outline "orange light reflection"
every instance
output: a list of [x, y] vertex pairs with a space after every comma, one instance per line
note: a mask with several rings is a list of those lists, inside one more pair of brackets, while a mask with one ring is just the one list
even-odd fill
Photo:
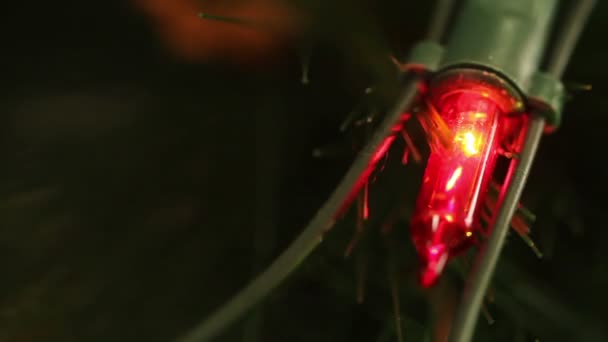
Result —
[[446, 191], [450, 191], [455, 185], [462, 173], [462, 166], [459, 166], [453, 173], [446, 185]]

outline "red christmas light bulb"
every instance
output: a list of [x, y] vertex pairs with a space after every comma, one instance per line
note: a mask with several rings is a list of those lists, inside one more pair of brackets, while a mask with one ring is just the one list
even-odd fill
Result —
[[456, 255], [470, 246], [473, 240], [473, 232], [478, 223], [479, 213], [487, 187], [492, 176], [501, 128], [501, 111], [497, 104], [483, 92], [467, 91], [452, 91], [443, 97], [439, 107], [439, 114], [443, 118], [453, 134], [453, 141], [450, 147], [433, 146], [426, 168], [421, 189], [416, 204], [416, 212], [411, 223], [411, 230], [414, 244], [422, 260], [421, 282], [423, 286], [428, 287], [435, 283], [450, 257]]

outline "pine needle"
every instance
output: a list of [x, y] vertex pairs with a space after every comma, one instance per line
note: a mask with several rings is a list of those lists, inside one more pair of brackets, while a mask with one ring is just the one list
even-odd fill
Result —
[[418, 113], [417, 117], [424, 131], [430, 146], [434, 150], [441, 146], [444, 149], [450, 149], [453, 139], [453, 134], [443, 119], [430, 101], [426, 101], [426, 111]]
[[593, 89], [592, 84], [588, 84], [575, 82], [564, 82], [564, 87], [566, 88], [567, 92], [575, 92], [586, 91], [590, 91]]
[[410, 149], [406, 147], [404, 150], [404, 152], [401, 161], [403, 165], [407, 165], [409, 161]]
[[393, 308], [395, 323], [395, 327], [397, 335], [397, 342], [403, 342], [403, 331], [401, 321], [400, 299], [399, 292], [399, 288], [397, 272], [394, 268], [394, 266], [391, 266], [389, 272], [389, 279], [391, 290], [391, 295], [393, 304]]
[[[530, 223], [536, 221], [536, 216], [529, 210], [519, 203], [515, 213], [511, 221], [511, 226], [513, 229], [532, 250], [538, 258], [542, 258], [543, 254], [536, 245], [530, 235], [531, 231], [530, 227]], [[495, 210], [497, 203], [498, 195], [500, 191], [500, 185], [494, 182], [492, 182], [485, 201], [486, 207], [491, 211]], [[486, 213], [482, 212], [482, 218], [487, 222], [489, 222], [489, 217], [483, 215]]]
[[373, 87], [367, 87], [364, 91], [363, 97], [357, 104], [353, 110], [349, 113], [340, 126], [340, 131], [343, 132], [347, 131], [350, 128], [358, 121], [357, 119], [365, 109], [369, 101], [367, 99], [372, 92], [373, 94]]
[[482, 312], [488, 324], [491, 325], [495, 323], [495, 321], [488, 309], [486, 304], [484, 303], [482, 306]]
[[538, 248], [534, 242], [528, 234], [519, 234], [519, 235], [524, 241], [533, 251], [539, 259], [542, 259], [543, 258], [543, 254]]
[[199, 18], [207, 20], [233, 24], [250, 28], [257, 29], [270, 29], [271, 25], [263, 22], [250, 19], [241, 18], [225, 16], [217, 15], [206, 13], [198, 13]]
[[357, 196], [357, 214], [355, 232], [344, 253], [344, 257], [350, 257], [354, 249], [358, 243], [361, 239], [365, 229], [365, 224], [368, 218], [369, 214], [368, 200], [369, 188], [369, 182], [364, 187], [363, 191]]
[[[517, 208], [516, 215], [521, 215], [526, 221], [531, 223], [536, 221], [536, 215], [519, 202]], [[497, 199], [501, 190], [501, 185], [495, 182], [490, 182], [490, 185], [487, 197], [492, 201], [492, 206], [493, 208], [496, 204]]]
[[357, 261], [357, 285], [356, 300], [357, 304], [362, 304], [365, 299], [366, 286], [367, 274], [367, 263], [368, 265], [367, 255], [360, 255]]
[[[408, 133], [405, 128], [401, 131], [401, 134], [403, 138], [406, 143], [407, 149], [406, 147], [406, 152], [411, 155], [415, 163], [419, 163], [418, 164], [422, 162], [422, 156], [420, 152], [415, 145], [411, 137]], [[405, 151], [404, 154], [405, 156]]]
[[309, 74], [310, 55], [306, 54], [301, 56], [302, 71], [301, 82], [303, 85], [307, 85], [310, 83]]

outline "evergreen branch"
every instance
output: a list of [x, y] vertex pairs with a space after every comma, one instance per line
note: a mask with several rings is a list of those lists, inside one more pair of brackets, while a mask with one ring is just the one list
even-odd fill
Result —
[[330, 197], [296, 239], [271, 265], [248, 285], [214, 313], [184, 336], [178, 339], [179, 342], [192, 342], [209, 341], [218, 335], [221, 331], [240, 317], [281, 283], [316, 247], [322, 240], [323, 234], [334, 225], [337, 218], [350, 203], [366, 181], [369, 174], [369, 170], [378, 161], [378, 153], [387, 150], [387, 138], [394, 136], [395, 127], [401, 123], [403, 111], [411, 105], [417, 93], [417, 78], [408, 78], [394, 106], [387, 114], [372, 136], [365, 148], [361, 150], [350, 168]]

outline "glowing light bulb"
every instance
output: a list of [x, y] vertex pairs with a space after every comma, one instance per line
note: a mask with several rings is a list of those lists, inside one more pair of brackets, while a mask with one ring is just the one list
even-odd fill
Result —
[[495, 162], [495, 151], [498, 145], [501, 128], [501, 111], [491, 98], [480, 93], [462, 91], [452, 93], [442, 101], [439, 112], [454, 135], [454, 141], [449, 149], [438, 147], [433, 149], [428, 161], [422, 186], [416, 203], [416, 213], [412, 219], [411, 227], [414, 243], [422, 260], [421, 282], [425, 286], [431, 286], [443, 271], [448, 259], [466, 249], [473, 242], [472, 235], [479, 218], [479, 211], [493, 171]]

